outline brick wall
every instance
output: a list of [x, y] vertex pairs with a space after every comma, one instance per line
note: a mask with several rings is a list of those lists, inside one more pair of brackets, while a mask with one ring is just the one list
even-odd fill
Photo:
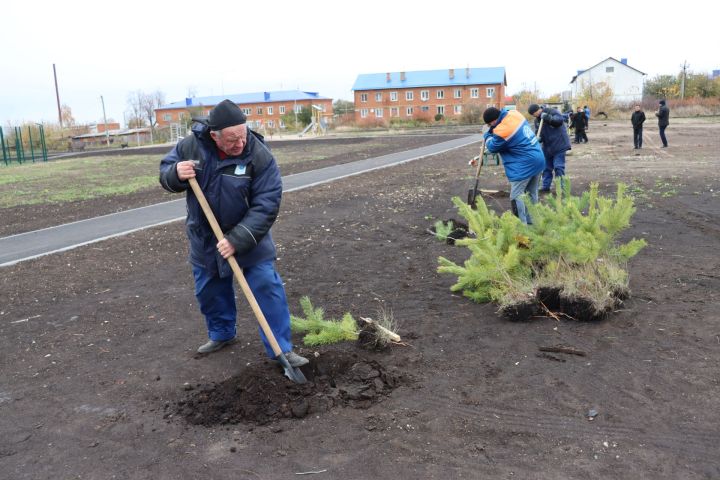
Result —
[[408, 120], [420, 119], [434, 121], [436, 114], [441, 113], [446, 119], [461, 118], [463, 106], [476, 105], [483, 109], [492, 106], [500, 107], [504, 106], [505, 88], [503, 84], [482, 85], [448, 86], [370, 90], [359, 90], [354, 92], [355, 112], [355, 119], [358, 124], [373, 124], [382, 123], [387, 124], [391, 119]]

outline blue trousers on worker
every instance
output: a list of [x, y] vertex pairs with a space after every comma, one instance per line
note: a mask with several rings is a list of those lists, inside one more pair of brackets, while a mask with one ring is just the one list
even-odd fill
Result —
[[532, 224], [532, 219], [522, 198], [523, 193], [527, 193], [531, 202], [534, 204], [538, 204], [538, 188], [540, 175], [534, 175], [532, 177], [518, 181], [510, 181], [510, 193], [511, 207], [514, 214], [525, 224]]
[[[226, 341], [236, 337], [236, 324], [237, 310], [235, 298], [234, 276], [223, 278], [211, 275], [205, 269], [192, 265], [195, 282], [195, 294], [202, 312], [205, 317], [209, 339], [216, 341]], [[244, 275], [282, 351], [287, 352], [292, 350], [290, 323], [290, 314], [284, 288], [280, 277], [275, 270], [273, 262], [269, 261], [243, 269]], [[263, 331], [258, 327], [260, 335], [269, 358], [276, 357]]]
[[558, 181], [561, 181], [561, 177], [565, 176], [565, 151], [558, 153], [551, 157], [545, 155], [545, 168], [542, 177], [542, 189], [547, 191], [551, 189], [553, 178], [553, 173]]

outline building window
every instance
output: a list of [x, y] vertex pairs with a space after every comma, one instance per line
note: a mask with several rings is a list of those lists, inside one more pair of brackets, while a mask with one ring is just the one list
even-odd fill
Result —
[[360, 109], [360, 114], [361, 118], [366, 118], [368, 115], [368, 109], [364, 108], [362, 109]]
[[419, 93], [421, 94], [421, 99], [422, 101], [426, 101], [429, 100], [429, 90], [423, 90]]
[[470, 93], [471, 98], [479, 98], [479, 88], [471, 88]]
[[263, 113], [263, 107], [257, 107], [256, 111], [258, 115], [262, 115]]
[[382, 100], [382, 94], [381, 92], [377, 92], [375, 95], [375, 101], [377, 102], [381, 102]]
[[294, 112], [300, 114], [298, 113], [302, 113], [302, 105], [298, 105], [296, 104], [294, 108]]
[[368, 97], [367, 93], [361, 93], [360, 96], [360, 101], [362, 102], [366, 102], [368, 101]]
[[486, 89], [486, 94], [487, 98], [493, 98], [495, 95], [495, 88], [493, 87], [491, 87]]
[[436, 93], [436, 98], [439, 99], [444, 99], [444, 90], [437, 90]]
[[283, 105], [279, 107], [279, 113], [282, 115], [284, 115], [286, 111], [285, 106]]
[[171, 121], [172, 119], [172, 115], [170, 114], [164, 114], [163, 116], [163, 120], [166, 121]]
[[454, 92], [454, 98], [458, 99], [462, 97], [462, 90], [460, 89], [455, 89]]
[[251, 115], [252, 110], [250, 109], [252, 108], [241, 108], [242, 112], [247, 116], [247, 115]]
[[397, 107], [391, 107], [390, 116], [393, 117], [399, 117], [399, 108]]
[[379, 118], [383, 117], [383, 109], [381, 108], [376, 108], [375, 111], [375, 115], [378, 119]]
[[274, 126], [274, 122], [273, 120], [269, 120], [268, 122], [268, 126], [271, 128], [275, 127]]
[[420, 109], [422, 112], [427, 112], [429, 111], [429, 107], [427, 106], [421, 106]]
[[283, 129], [286, 128], [283, 120], [281, 119], [279, 122], [279, 128]]
[[462, 105], [454, 105], [454, 114], [457, 115], [461, 114], [462, 112]]
[[486, 108], [496, 107], [496, 105], [491, 103], [492, 104], [486, 104]]
[[272, 106], [269, 106], [267, 110], [268, 110], [268, 115], [273, 115], [273, 112], [274, 110]]
[[406, 116], [412, 116], [413, 114], [413, 107], [408, 107], [406, 110]]
[[437, 107], [437, 111], [436, 113], [440, 115], [444, 115], [445, 114], [444, 107], [445, 106], [439, 105]]
[[398, 101], [398, 96], [397, 92], [390, 92], [390, 100], [393, 101]]
[[406, 95], [405, 96], [407, 101], [412, 101], [414, 98], [414, 92], [412, 91], [406, 91]]
[[613, 73], [614, 71], [614, 67], [610, 66], [609, 66], [607, 67], [606, 68], [606, 73]]

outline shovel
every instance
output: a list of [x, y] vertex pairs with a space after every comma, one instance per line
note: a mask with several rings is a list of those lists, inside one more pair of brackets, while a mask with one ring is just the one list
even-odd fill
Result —
[[475, 208], [476, 199], [479, 192], [478, 188], [479, 184], [479, 178], [483, 163], [486, 143], [484, 139], [483, 141], [478, 159], [478, 164], [475, 176], [475, 181], [474, 188], [469, 190], [468, 193], [467, 203], [471, 208]]
[[[266, 336], [277, 359], [284, 369], [285, 375], [294, 382], [299, 384], [303, 384], [307, 381], [300, 368], [292, 367], [282, 351], [270, 327], [253, 294], [235, 257], [232, 256], [227, 259], [238, 282], [259, 324]], [[190, 185], [201, 206], [206, 217], [218, 241], [223, 239], [224, 235], [207, 201], [205, 196], [195, 178], [189, 178]]]

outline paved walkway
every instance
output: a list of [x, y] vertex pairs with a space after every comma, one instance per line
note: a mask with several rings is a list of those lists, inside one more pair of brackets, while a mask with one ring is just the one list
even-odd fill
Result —
[[[135, 231], [184, 219], [186, 214], [185, 201], [184, 197], [178, 200], [134, 209], [7, 237], [0, 238], [0, 267], [7, 266], [26, 260], [75, 248], [114, 237], [128, 234]], [[482, 141], [482, 135], [469, 136], [411, 150], [324, 168], [283, 177], [284, 192], [290, 192], [374, 170], [387, 167], [438, 154]]]

